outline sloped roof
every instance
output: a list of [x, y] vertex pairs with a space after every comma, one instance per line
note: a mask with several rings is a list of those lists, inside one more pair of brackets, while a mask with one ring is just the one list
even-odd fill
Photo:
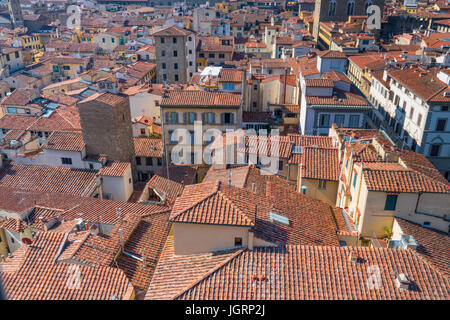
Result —
[[[325, 246], [290, 245], [275, 247], [257, 247], [252, 250], [247, 249], [222, 252], [174, 256], [173, 251], [173, 238], [169, 237], [149, 288], [145, 299], [237, 300], [356, 300], [387, 300], [450, 299], [449, 280], [437, 271], [412, 251], [381, 248]], [[373, 265], [379, 266], [381, 284], [379, 289], [371, 290], [367, 285], [372, 273], [366, 271]], [[401, 289], [397, 287], [393, 271], [406, 274], [413, 284], [412, 289]], [[358, 262], [351, 262], [348, 257], [352, 251], [358, 256]]]

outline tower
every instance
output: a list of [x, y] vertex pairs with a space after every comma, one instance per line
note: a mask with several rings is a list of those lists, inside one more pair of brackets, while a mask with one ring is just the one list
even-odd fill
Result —
[[78, 103], [78, 108], [83, 138], [86, 145], [86, 150], [87, 154], [98, 155], [104, 155], [110, 160], [125, 162], [130, 162], [132, 169], [134, 179], [137, 179], [136, 172], [134, 149], [134, 144], [132, 134], [129, 97], [105, 92], [95, 94], [90, 97]]
[[9, 0], [8, 2], [8, 6], [9, 14], [11, 18], [11, 22], [12, 26], [13, 29], [24, 26], [24, 22], [21, 8], [19, 0]]

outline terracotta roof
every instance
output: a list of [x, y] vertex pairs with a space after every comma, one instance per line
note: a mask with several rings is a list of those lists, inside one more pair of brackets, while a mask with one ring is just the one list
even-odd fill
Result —
[[[145, 299], [233, 300], [356, 300], [388, 300], [449, 299], [449, 281], [416, 254], [410, 251], [382, 248], [292, 245], [276, 247], [258, 247], [251, 250], [245, 250], [188, 255], [173, 255], [173, 242], [171, 238], [167, 241]], [[372, 265], [378, 266], [380, 271], [381, 284], [378, 290], [369, 289], [368, 284], [371, 274], [366, 271]], [[395, 271], [406, 274], [413, 284], [410, 289], [401, 289], [396, 286]], [[349, 262], [349, 256], [352, 251], [359, 257], [357, 262]]]
[[368, 190], [373, 191], [396, 192], [418, 193], [419, 192], [442, 193], [449, 193], [450, 191], [449, 183], [445, 184], [410, 169], [405, 168], [398, 164], [394, 163], [388, 163], [376, 162], [374, 163], [363, 163], [363, 174]]
[[189, 31], [178, 27], [176, 26], [172, 26], [155, 32], [151, 35], [154, 36], [185, 36], [190, 34], [193, 33]]
[[70, 132], [54, 131], [48, 138], [45, 143], [42, 147], [44, 149], [48, 149], [70, 151], [82, 151], [85, 147], [85, 145], [82, 134], [81, 132]]
[[29, 166], [17, 165], [9, 162], [0, 169], [0, 186], [33, 191], [61, 193], [84, 196], [90, 196], [95, 190], [97, 186], [96, 177], [96, 172], [82, 169], [75, 169], [63, 167], [33, 166]]
[[302, 155], [301, 159], [302, 167], [302, 178], [336, 181], [339, 179], [340, 169], [338, 156], [339, 152], [338, 148], [331, 148], [309, 147], [302, 147]]
[[309, 87], [325, 87], [332, 88], [334, 87], [334, 83], [333, 80], [329, 79], [305, 79], [306, 86]]
[[38, 96], [38, 93], [36, 89], [18, 88], [17, 88], [8, 96], [0, 103], [3, 105], [15, 105], [24, 106], [30, 102], [30, 101]]
[[170, 91], [165, 94], [162, 99], [160, 104], [162, 107], [179, 106], [183, 106], [190, 107], [188, 106], [205, 107], [240, 107], [241, 103], [241, 94], [218, 92], [197, 91], [195, 90], [189, 91], [188, 89], [183, 91]]
[[[266, 180], [266, 194], [255, 193], [247, 189], [243, 189], [218, 182], [197, 184], [186, 186], [181, 196], [176, 199], [170, 218], [171, 222], [186, 223], [195, 223], [251, 227], [256, 237], [270, 243], [279, 244], [285, 244], [338, 245], [337, 234], [338, 229], [334, 217], [333, 208], [326, 203], [286, 189], [285, 185], [275, 180]], [[289, 226], [270, 220], [271, 213], [276, 213], [289, 219]]]
[[352, 106], [363, 107], [370, 107], [370, 105], [364, 97], [359, 94], [349, 92], [335, 89], [336, 94], [332, 97], [312, 96], [306, 96], [306, 101], [308, 105], [320, 105], [337, 106], [348, 107]]
[[[163, 167], [148, 181], [147, 186], [152, 189], [156, 190], [164, 196], [168, 201], [173, 203], [177, 197], [181, 194], [185, 186], [194, 183], [196, 179], [197, 173], [197, 166], [181, 165], [170, 165], [167, 170], [167, 167]], [[167, 171], [169, 171], [169, 176], [167, 176]]]
[[105, 176], [123, 177], [124, 176], [127, 169], [129, 168], [131, 164], [129, 162], [109, 161], [98, 171], [98, 175]]
[[161, 253], [164, 246], [172, 224], [168, 220], [169, 212], [164, 213], [152, 214], [141, 219], [127, 240], [124, 247], [124, 251], [137, 257], [145, 261], [140, 261], [122, 252], [117, 259], [117, 264], [118, 268], [122, 269], [135, 288], [146, 292], [149, 285]]
[[342, 59], [347, 59], [347, 56], [343, 53], [339, 51], [325, 50], [327, 51], [320, 51], [318, 54], [319, 57], [324, 58]]
[[[7, 297], [12, 300], [22, 300], [26, 299], [37, 300], [94, 300], [131, 299], [134, 289], [122, 270], [115, 268], [99, 266], [95, 268], [79, 265], [75, 266], [67, 263], [55, 262], [62, 244], [66, 241], [65, 233], [46, 232], [36, 234], [32, 246], [23, 246], [20, 252], [11, 256], [4, 262], [0, 263], [0, 268], [7, 264], [6, 273], [2, 268], [0, 273], [2, 277], [4, 290]], [[75, 269], [79, 269], [81, 276], [79, 282], [71, 282]], [[67, 283], [72, 283], [78, 287], [71, 288]]]
[[160, 138], [133, 138], [134, 142], [135, 155], [137, 156], [148, 157], [155, 157], [162, 158], [162, 139]]
[[443, 92], [448, 91], [449, 87], [448, 85], [438, 80], [436, 76], [436, 70], [431, 70], [427, 71], [417, 68], [410, 68], [412, 69], [407, 69], [389, 72], [390, 76], [399, 82], [421, 98], [428, 102], [428, 101], [437, 102], [450, 102], [450, 97], [444, 96]]
[[416, 251], [447, 277], [450, 275], [450, 238], [449, 234], [432, 228], [424, 227], [416, 223], [401, 218], [395, 217], [403, 233], [407, 235], [412, 235], [418, 244]]
[[241, 70], [229, 68], [222, 68], [219, 74], [219, 81], [222, 82], [242, 82], [243, 71]]
[[111, 106], [115, 106], [120, 105], [126, 101], [128, 100], [128, 96], [120, 95], [105, 92], [103, 93], [97, 93], [93, 95], [88, 98], [78, 102], [78, 105], [80, 105], [88, 102], [94, 100]]

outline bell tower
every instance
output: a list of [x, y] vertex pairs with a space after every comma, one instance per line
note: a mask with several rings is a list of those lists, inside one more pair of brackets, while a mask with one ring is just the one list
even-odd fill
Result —
[[9, 0], [8, 3], [8, 8], [11, 19], [12, 28], [14, 29], [19, 27], [23, 27], [24, 26], [24, 22], [21, 8], [19, 0]]

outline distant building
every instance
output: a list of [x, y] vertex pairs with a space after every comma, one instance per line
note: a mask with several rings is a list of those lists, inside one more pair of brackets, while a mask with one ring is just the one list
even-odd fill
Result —
[[157, 83], [188, 83], [196, 69], [196, 45], [195, 34], [190, 31], [174, 26], [154, 32], [156, 53], [157, 75]]
[[127, 162], [132, 162], [132, 167], [133, 175], [135, 174], [134, 159], [134, 146], [133, 142], [129, 102], [128, 97], [106, 93], [97, 93], [77, 104], [78, 106], [84, 142], [85, 142], [87, 154], [99, 155], [101, 154], [106, 156], [108, 160]]

